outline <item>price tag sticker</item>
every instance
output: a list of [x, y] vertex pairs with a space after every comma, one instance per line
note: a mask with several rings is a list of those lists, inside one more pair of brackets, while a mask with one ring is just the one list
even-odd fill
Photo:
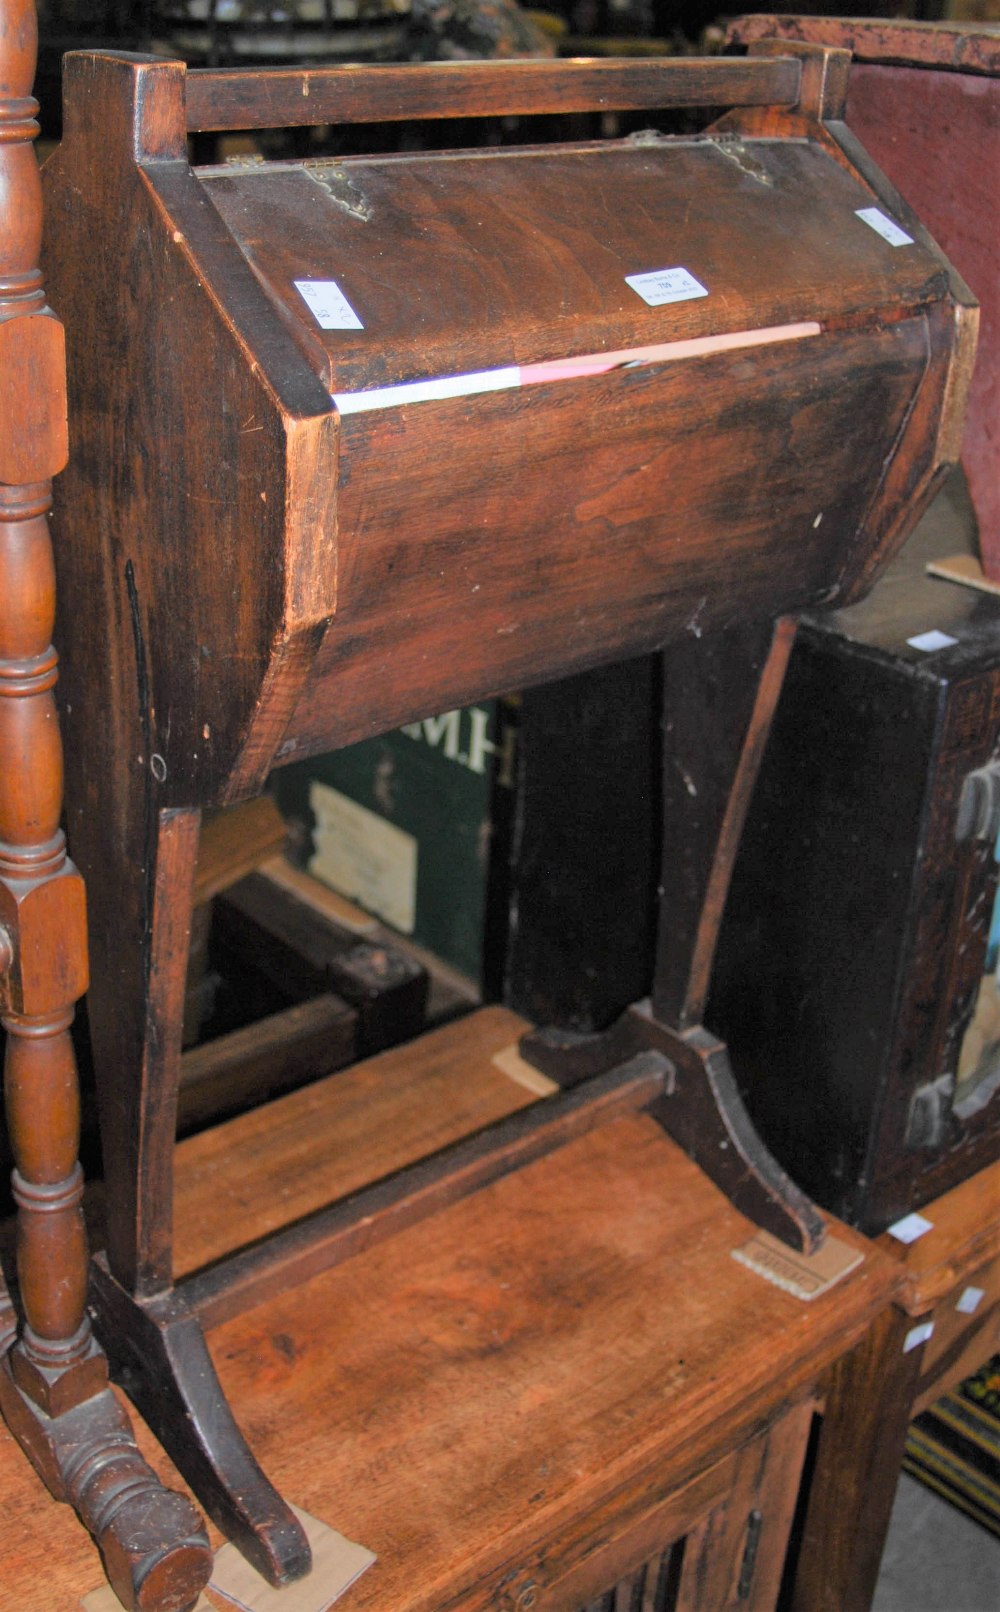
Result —
[[985, 1290], [975, 1286], [966, 1286], [956, 1304], [956, 1309], [960, 1314], [971, 1315], [975, 1313], [985, 1295]]
[[681, 266], [662, 270], [626, 276], [626, 283], [650, 306], [658, 306], [707, 296], [710, 292], [688, 271]]
[[856, 210], [856, 215], [887, 242], [890, 246], [897, 247], [914, 244], [913, 238], [888, 216], [875, 206]]
[[888, 1234], [897, 1240], [905, 1244], [911, 1244], [931, 1230], [933, 1223], [918, 1213], [912, 1212], [895, 1223], [888, 1228]]
[[906, 1333], [903, 1343], [903, 1352], [908, 1353], [927, 1341], [934, 1333], [934, 1323], [931, 1319], [913, 1327]]
[[321, 328], [331, 330], [364, 329], [362, 322], [350, 304], [337, 282], [333, 280], [295, 280], [295, 287], [310, 308]]
[[932, 653], [954, 646], [958, 641], [955, 637], [936, 629], [932, 629], [906, 639], [908, 645], [924, 653]]

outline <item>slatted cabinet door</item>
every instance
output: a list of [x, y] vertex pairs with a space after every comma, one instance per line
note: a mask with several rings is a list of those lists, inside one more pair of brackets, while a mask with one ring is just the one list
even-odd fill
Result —
[[505, 1612], [774, 1612], [814, 1406], [811, 1399], [795, 1407], [730, 1456], [637, 1520], [610, 1516], [604, 1529], [590, 1527], [591, 1552], [563, 1572], [559, 1565], [560, 1545], [548, 1553], [538, 1572], [519, 1573], [500, 1602]]

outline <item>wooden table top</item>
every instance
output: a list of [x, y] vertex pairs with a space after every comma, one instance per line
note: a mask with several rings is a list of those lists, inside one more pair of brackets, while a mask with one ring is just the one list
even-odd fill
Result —
[[[214, 1329], [208, 1339], [223, 1385], [261, 1463], [288, 1499], [378, 1553], [379, 1560], [344, 1597], [345, 1612], [427, 1612], [454, 1598], [472, 1607], [476, 1582], [494, 1583], [505, 1562], [523, 1563], [572, 1519], [680, 1487], [811, 1390], [826, 1365], [856, 1339], [892, 1290], [895, 1264], [875, 1250], [830, 1292], [806, 1304], [770, 1284], [730, 1257], [752, 1228], [647, 1115], [636, 1114], [612, 1121], [371, 1250]], [[66, 1612], [100, 1580], [96, 1560], [69, 1510], [46, 1503], [36, 1479], [5, 1432], [0, 1434], [0, 1555], [17, 1612]], [[495, 1087], [530, 1097], [491, 1062], [520, 1021], [498, 1009], [467, 1020], [466, 1091]], [[435, 1037], [387, 1054], [352, 1076], [398, 1106], [409, 1082], [426, 1091]], [[342, 1074], [323, 1084], [349, 1115], [358, 1095]], [[439, 1034], [456, 1089], [461, 1085], [454, 1026]], [[184, 1166], [198, 1151], [188, 1142], [178, 1150], [180, 1202], [188, 1192]]]

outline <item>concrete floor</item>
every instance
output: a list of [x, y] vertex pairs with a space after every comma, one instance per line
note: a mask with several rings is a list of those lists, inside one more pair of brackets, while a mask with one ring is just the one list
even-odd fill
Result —
[[1000, 1540], [905, 1473], [900, 1481], [872, 1612], [1000, 1612]]

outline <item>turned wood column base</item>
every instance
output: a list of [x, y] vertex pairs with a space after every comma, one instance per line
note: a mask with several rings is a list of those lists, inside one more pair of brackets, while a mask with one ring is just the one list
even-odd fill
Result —
[[793, 1248], [809, 1254], [820, 1246], [826, 1231], [816, 1208], [787, 1175], [760, 1139], [739, 1094], [726, 1046], [699, 1023], [681, 1031], [657, 1019], [648, 1000], [633, 1004], [607, 1031], [589, 1036], [548, 1027], [528, 1033], [520, 1043], [521, 1056], [561, 1086], [569, 1087], [619, 1065], [643, 1051], [654, 1050], [668, 1058], [674, 1070], [665, 1095], [648, 1110], [746, 1217]]
[[0, 1361], [0, 1408], [10, 1430], [55, 1499], [72, 1505], [98, 1546], [109, 1582], [128, 1612], [183, 1612], [194, 1606], [211, 1573], [212, 1555], [199, 1514], [184, 1495], [164, 1488], [138, 1451], [127, 1416], [108, 1386], [51, 1417], [28, 1397], [15, 1380], [9, 1354]]
[[81, 1355], [66, 1366], [44, 1364], [32, 1356], [22, 1339], [13, 1346], [8, 1357], [11, 1375], [19, 1390], [50, 1418], [57, 1417], [106, 1388], [108, 1384], [107, 1359], [91, 1335]]

